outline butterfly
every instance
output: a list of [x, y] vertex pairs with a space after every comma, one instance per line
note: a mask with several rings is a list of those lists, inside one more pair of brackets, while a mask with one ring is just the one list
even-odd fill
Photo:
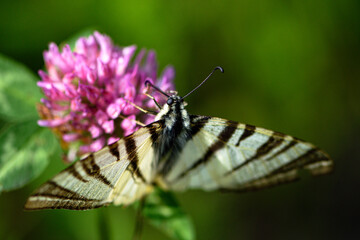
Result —
[[309, 143], [288, 135], [254, 126], [214, 117], [190, 115], [185, 108], [184, 98], [201, 86], [217, 68], [223, 72], [222, 67], [216, 67], [210, 75], [198, 86], [182, 98], [175, 93], [169, 95], [147, 81], [154, 88], [167, 96], [167, 101], [156, 116], [154, 122], [141, 128], [135, 132], [73, 164], [39, 187], [28, 199], [24, 208], [28, 210], [43, 209], [64, 209], [83, 210], [101, 207], [109, 204], [120, 205], [128, 205], [152, 192], [155, 186], [166, 190], [181, 191], [192, 189], [236, 191], [240, 192], [260, 189], [292, 181], [298, 178], [299, 170], [304, 169], [315, 175], [324, 174], [331, 171], [333, 163], [328, 154]]

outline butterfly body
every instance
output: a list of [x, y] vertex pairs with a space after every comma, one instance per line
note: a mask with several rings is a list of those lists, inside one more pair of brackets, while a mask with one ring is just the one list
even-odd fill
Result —
[[175, 94], [170, 96], [153, 123], [141, 128], [134, 133], [73, 164], [45, 183], [30, 196], [25, 206], [28, 210], [38, 209], [59, 208], [82, 210], [99, 207], [112, 203], [116, 205], [128, 205], [143, 197], [153, 190], [153, 185], [158, 185], [163, 188], [178, 191], [190, 189], [242, 191], [255, 190], [291, 181], [298, 179], [298, 169], [306, 169], [315, 175], [331, 171], [333, 163], [328, 155], [311, 144], [290, 136], [250, 125], [212, 117], [189, 115], [184, 106], [183, 99]]
[[157, 116], [156, 115], [155, 121], [158, 121], [163, 124], [163, 128], [159, 138], [155, 143], [154, 141], [154, 148], [158, 150], [155, 155], [155, 159], [157, 159], [158, 165], [157, 169], [158, 173], [164, 175], [168, 173], [174, 163], [177, 159], [180, 153], [187, 141], [191, 138], [192, 134], [191, 135], [190, 117], [184, 106], [183, 100], [178, 95], [170, 96], [167, 102]]

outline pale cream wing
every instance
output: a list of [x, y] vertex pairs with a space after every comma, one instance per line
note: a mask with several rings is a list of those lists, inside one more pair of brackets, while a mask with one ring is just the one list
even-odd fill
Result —
[[198, 189], [211, 190], [217, 189], [241, 191], [253, 190], [271, 186], [294, 180], [298, 177], [298, 169], [307, 169], [314, 175], [328, 173], [332, 168], [333, 163], [328, 155], [311, 144], [287, 135], [253, 126], [234, 122], [222, 119], [198, 116], [191, 116], [193, 137], [186, 144], [172, 168], [163, 178], [164, 183], [172, 190]]
[[25, 209], [29, 210], [42, 209], [57, 209], [59, 208], [81, 210], [95, 208], [112, 203], [126, 205], [131, 203], [149, 193], [152, 189], [151, 183], [155, 175], [155, 167], [153, 143], [157, 138], [162, 126], [158, 123], [154, 123], [140, 129], [133, 134], [126, 137], [113, 144], [103, 148], [103, 149], [90, 155], [86, 158], [75, 163], [58, 174], [53, 178], [45, 183], [30, 196], [25, 205]]

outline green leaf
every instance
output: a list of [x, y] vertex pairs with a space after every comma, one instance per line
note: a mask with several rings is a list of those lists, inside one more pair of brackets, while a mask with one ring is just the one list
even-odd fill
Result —
[[37, 117], [36, 104], [42, 96], [39, 88], [37, 87], [36, 82], [38, 78], [24, 66], [0, 54], [0, 113], [1, 117], [10, 122], [19, 121], [32, 118]]
[[193, 225], [191, 220], [186, 213], [182, 210], [174, 196], [169, 192], [161, 191], [158, 187], [153, 193], [146, 198], [144, 207], [143, 211], [143, 215], [150, 221], [150, 223], [157, 227], [163, 231], [168, 235], [174, 239], [183, 240], [191, 240], [195, 239], [195, 233]]
[[35, 120], [31, 120], [11, 125], [1, 133], [0, 138], [0, 191], [7, 191], [19, 188], [23, 186], [36, 177], [44, 170], [48, 163], [49, 156], [54, 151], [57, 144], [54, 136], [50, 130], [38, 127]]

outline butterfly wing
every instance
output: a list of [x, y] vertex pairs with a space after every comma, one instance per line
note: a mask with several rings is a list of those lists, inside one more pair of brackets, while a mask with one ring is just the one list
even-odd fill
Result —
[[308, 169], [313, 175], [328, 173], [332, 168], [333, 162], [326, 153], [318, 149], [313, 145], [290, 136], [261, 128], [217, 118], [197, 116], [191, 116], [192, 138], [186, 143], [173, 167], [163, 178], [164, 183], [171, 189], [181, 191], [189, 188], [211, 190], [217, 189], [241, 191], [254, 190], [294, 180], [298, 177], [298, 169]]
[[57, 208], [82, 210], [100, 207], [110, 203], [127, 205], [140, 198], [152, 190], [151, 183], [155, 175], [154, 156], [154, 151], [152, 145], [161, 130], [162, 125], [156, 122], [143, 128], [111, 145], [105, 147], [101, 150], [90, 155], [84, 159], [76, 162], [45, 183], [30, 196], [25, 205], [25, 209], [29, 210], [42, 209], [59, 209]]

